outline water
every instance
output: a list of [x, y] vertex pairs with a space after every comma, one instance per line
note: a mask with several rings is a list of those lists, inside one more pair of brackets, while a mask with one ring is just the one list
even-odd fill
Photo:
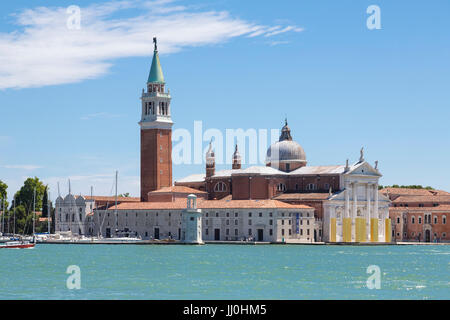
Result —
[[[309, 246], [287, 245], [215, 245], [193, 246], [163, 245], [48, 245], [42, 244], [33, 249], [0, 249], [0, 299], [450, 299], [450, 246]], [[78, 265], [81, 270], [81, 290], [69, 290], [66, 286], [68, 265]], [[366, 272], [368, 265], [378, 265], [381, 270], [381, 289], [369, 290], [365, 283], [369, 276]]]

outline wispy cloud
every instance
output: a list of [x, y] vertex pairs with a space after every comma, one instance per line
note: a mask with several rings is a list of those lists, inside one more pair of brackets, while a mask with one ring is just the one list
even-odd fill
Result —
[[152, 37], [156, 35], [160, 38], [160, 52], [173, 53], [188, 47], [216, 44], [240, 36], [254, 37], [259, 36], [269, 37], [288, 32], [299, 32], [303, 30], [296, 26], [270, 26], [260, 25], [231, 16], [228, 12], [206, 11], [202, 12], [183, 6], [176, 5], [169, 1], [153, 1], [132, 0], [128, 1], [112, 1], [81, 8], [81, 28], [72, 30], [67, 27], [67, 8], [57, 7], [40, 7], [22, 11], [14, 15], [18, 29], [9, 33], [0, 33], [0, 89], [35, 87], [72, 83], [99, 77], [107, 73], [114, 59], [137, 56], [149, 56], [152, 51]]
[[43, 167], [35, 165], [4, 165], [0, 167], [2, 167], [8, 169], [13, 169], [30, 170], [35, 170]]
[[291, 42], [287, 41], [270, 41], [269, 44], [271, 46], [275, 46], [283, 44], [287, 44]]
[[122, 116], [122, 115], [117, 114], [113, 114], [105, 112], [99, 112], [101, 113], [96, 113], [85, 115], [79, 118], [82, 120], [103, 119], [105, 119], [118, 118]]

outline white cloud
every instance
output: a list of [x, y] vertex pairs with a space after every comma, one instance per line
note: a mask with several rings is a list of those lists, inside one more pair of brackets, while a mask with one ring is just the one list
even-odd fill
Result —
[[158, 47], [162, 53], [174, 53], [186, 47], [199, 46], [219, 43], [235, 37], [243, 36], [252, 37], [261, 36], [268, 37], [287, 32], [299, 32], [303, 30], [295, 26], [264, 26], [233, 17], [227, 12], [207, 11], [201, 12], [171, 3], [171, 1], [149, 1], [132, 0], [128, 1], [112, 1], [81, 8], [81, 28], [77, 30], [67, 29], [67, 20], [70, 16], [63, 7], [40, 7], [26, 10], [14, 15], [19, 29], [9, 33], [0, 33], [0, 89], [36, 87], [78, 82], [83, 80], [96, 78], [107, 73], [114, 59], [137, 56], [149, 56], [152, 51], [152, 37], [157, 35], [160, 40]]
[[113, 114], [105, 112], [98, 112], [100, 113], [96, 113], [85, 115], [79, 118], [82, 120], [103, 119], [108, 119], [121, 117], [121, 115], [117, 114]]
[[9, 169], [16, 169], [29, 170], [33, 170], [37, 169], [42, 168], [41, 166], [33, 165], [4, 165], [1, 167]]

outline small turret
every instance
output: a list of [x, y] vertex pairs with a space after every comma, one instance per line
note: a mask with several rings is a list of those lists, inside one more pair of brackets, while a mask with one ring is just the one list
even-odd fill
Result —
[[209, 177], [214, 176], [215, 172], [215, 155], [213, 150], [212, 149], [212, 139], [209, 144], [209, 147], [207, 152], [206, 153], [206, 177]]
[[232, 160], [232, 169], [241, 169], [241, 157], [238, 151], [238, 146], [236, 143], [235, 148], [235, 149]]

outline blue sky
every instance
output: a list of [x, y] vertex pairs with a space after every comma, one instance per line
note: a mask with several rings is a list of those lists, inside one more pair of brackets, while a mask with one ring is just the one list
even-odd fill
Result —
[[[119, 191], [139, 195], [139, 145], [140, 94], [149, 73], [152, 51], [152, 36], [158, 36], [160, 56], [166, 82], [171, 91], [174, 128], [193, 130], [194, 120], [203, 120], [203, 129], [280, 129], [286, 115], [294, 138], [305, 150], [309, 165], [333, 165], [358, 160], [360, 147], [364, 146], [366, 160], [372, 163], [377, 159], [382, 175], [381, 184], [420, 184], [450, 191], [450, 131], [448, 126], [450, 97], [450, 1], [320, 1], [212, 1], [27, 1], [21, 0], [0, 3], [0, 178], [9, 185], [9, 196], [19, 188], [28, 176], [37, 176], [50, 185], [53, 197], [57, 194], [56, 183], [60, 180], [62, 193], [67, 193], [67, 179], [71, 177], [73, 193], [87, 194], [93, 184], [95, 194], [112, 195], [114, 170], [119, 170]], [[369, 30], [366, 26], [367, 6], [377, 4], [381, 10], [381, 30]], [[66, 8], [71, 5], [81, 6], [81, 30], [68, 30]], [[177, 165], [173, 167], [174, 180], [190, 174], [204, 172], [204, 165]]]

